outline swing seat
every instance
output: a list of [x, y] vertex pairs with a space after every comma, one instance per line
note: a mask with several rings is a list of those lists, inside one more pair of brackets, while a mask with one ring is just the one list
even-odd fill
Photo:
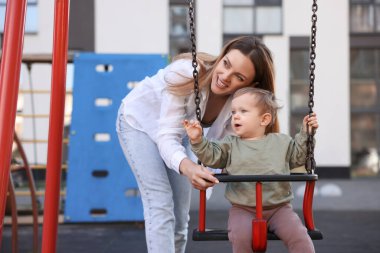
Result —
[[[207, 229], [203, 232], [200, 232], [199, 229], [195, 229], [194, 228], [192, 237], [194, 241], [222, 241], [229, 240], [228, 235], [228, 230], [218, 229]], [[319, 230], [315, 229], [316, 230], [308, 230], [309, 237], [313, 240], [320, 240], [324, 239], [322, 234]], [[273, 232], [269, 231], [267, 233], [267, 240], [280, 240]]]
[[[314, 223], [312, 210], [312, 206], [315, 181], [318, 181], [318, 175], [314, 174], [300, 173], [292, 173], [289, 175], [238, 175], [218, 174], [214, 176], [221, 182], [257, 182], [257, 184], [261, 184], [261, 182], [296, 181], [306, 181], [306, 184], [303, 202], [303, 213], [305, 224], [309, 235], [312, 240], [323, 240], [323, 235], [319, 230], [315, 228]], [[200, 191], [199, 225], [198, 228], [193, 230], [193, 241], [217, 241], [228, 240], [228, 230], [222, 229], [208, 229], [205, 227], [206, 219], [206, 202], [205, 191]], [[274, 233], [268, 230], [266, 238], [268, 240], [281, 240]], [[261, 195], [261, 186], [258, 194]]]

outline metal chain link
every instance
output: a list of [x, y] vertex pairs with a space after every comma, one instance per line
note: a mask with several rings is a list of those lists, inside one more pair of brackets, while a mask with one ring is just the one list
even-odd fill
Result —
[[[196, 108], [196, 116], [198, 121], [201, 122], [201, 111], [200, 106], [199, 87], [198, 78], [199, 74], [197, 68], [198, 67], [196, 45], [195, 27], [194, 20], [194, 0], [189, 0], [189, 8], [190, 30], [191, 45], [192, 61], [193, 70], [195, 102]], [[314, 102], [313, 98], [314, 96], [314, 84], [315, 76], [314, 72], [315, 68], [315, 62], [316, 54], [315, 50], [316, 46], [316, 34], [317, 28], [316, 24], [317, 20], [317, 16], [316, 14], [318, 7], [317, 0], [313, 0], [312, 11], [313, 11], [312, 18], [311, 36], [310, 49], [310, 73], [309, 78], [310, 82], [309, 87], [309, 100], [308, 104], [309, 110], [309, 116], [311, 116], [313, 112]], [[308, 128], [307, 131], [308, 136], [307, 143], [306, 169], [309, 174], [314, 173], [316, 165], [314, 157], [314, 131], [310, 132]]]
[[[317, 16], [316, 14], [318, 7], [317, 0], [313, 0], [312, 9], [313, 15], [312, 13], [311, 19], [312, 23], [311, 30], [310, 53], [309, 82], [310, 80], [309, 89], [309, 100], [308, 104], [309, 110], [309, 116], [313, 115], [314, 99], [314, 84], [315, 76], [314, 71], [316, 66], [314, 61], [316, 57], [316, 51], [315, 53], [316, 45], [316, 34], [317, 28], [316, 24], [317, 20]], [[307, 142], [307, 151], [306, 162], [305, 166], [308, 173], [313, 174], [316, 167], [316, 163], [314, 157], [314, 136], [315, 132], [309, 130], [309, 127], [307, 127], [307, 135], [308, 133]]]
[[194, 99], [196, 107], [196, 116], [198, 121], [201, 122], [201, 114], [200, 103], [199, 90], [198, 75], [198, 71], [197, 69], [198, 65], [197, 58], [196, 41], [194, 15], [194, 2], [195, 1], [191, 0], [189, 2], [189, 9], [190, 29], [191, 48], [192, 58], [193, 73], [194, 83], [194, 91], [195, 97]]
[[[200, 99], [199, 92], [198, 71], [197, 69], [198, 65], [197, 58], [196, 41], [196, 37], [194, 17], [194, 2], [193, 0], [189, 0], [189, 8], [190, 30], [191, 47], [192, 59], [193, 72], [194, 86], [194, 92], [195, 96], [194, 100], [196, 107], [196, 117], [199, 122], [201, 122], [201, 118]], [[200, 162], [199, 158], [197, 164], [202, 165], [201, 160]], [[203, 132], [202, 130], [202, 134], [203, 136]]]

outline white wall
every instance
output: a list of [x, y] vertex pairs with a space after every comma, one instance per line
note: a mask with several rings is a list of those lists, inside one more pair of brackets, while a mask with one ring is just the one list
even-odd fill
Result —
[[271, 50], [274, 63], [276, 76], [275, 75], [276, 91], [276, 95], [279, 100], [280, 104], [283, 106], [278, 115], [280, 124], [280, 132], [284, 133], [289, 134], [290, 115], [289, 100], [290, 89], [289, 82], [289, 41], [288, 37], [278, 36], [264, 36], [263, 41], [270, 50]]
[[95, 51], [99, 53], [156, 53], [167, 54], [169, 50], [169, 0], [95, 0]]
[[201, 52], [206, 52], [214, 55], [218, 55], [221, 50], [223, 42], [223, 0], [209, 0], [205, 1], [198, 1], [196, 4], [196, 22], [197, 50]]
[[[350, 166], [350, 125], [349, 78], [349, 3], [345, 0], [318, 0], [317, 47], [315, 93], [315, 111], [319, 114], [320, 128], [317, 135], [316, 159], [319, 166]], [[169, 49], [169, 0], [95, 0], [95, 47], [97, 53], [158, 53], [167, 54]], [[311, 1], [297, 0], [283, 1], [283, 28], [284, 34], [280, 36], [265, 36], [264, 41], [273, 53], [276, 70], [277, 96], [282, 100], [284, 106], [279, 115], [281, 123], [281, 132], [289, 133], [289, 48], [289, 36], [310, 36], [311, 16]], [[198, 51], [203, 51], [218, 55], [222, 46], [223, 14], [223, 0], [197, 1], [196, 17], [197, 45]], [[54, 1], [46, 0], [41, 0], [37, 3], [39, 7], [38, 34], [25, 36], [24, 47], [24, 53], [51, 53], [53, 40], [53, 29]], [[51, 66], [33, 66], [33, 83], [35, 89], [50, 89]], [[46, 118], [38, 123], [40, 127], [38, 137], [43, 138], [47, 133]], [[30, 89], [24, 66], [20, 87]], [[39, 103], [44, 100], [45, 107], [37, 108], [42, 113], [46, 113], [49, 103], [49, 97], [43, 98], [39, 95]], [[25, 94], [24, 113], [30, 113], [30, 98]], [[32, 129], [29, 122], [24, 128], [25, 138], [30, 138]]]
[[25, 34], [24, 43], [24, 53], [28, 54], [35, 53], [52, 53], [53, 43], [53, 36], [54, 14], [54, 1], [50, 0], [38, 0], [38, 30], [37, 34]]
[[336, 0], [332, 1], [322, 0], [319, 3], [317, 27], [317, 46], [315, 91], [315, 107], [319, 117], [320, 127], [317, 137], [316, 158], [320, 166], [350, 166], [350, 129], [351, 125], [350, 118], [350, 107], [349, 90], [350, 86], [349, 73], [349, 13], [349, 1], [343, 0]]
[[298, 0], [282, 0], [283, 10], [283, 22], [284, 20], [283, 28], [283, 32], [284, 36], [304, 36], [310, 34], [310, 29], [311, 11], [312, 1]]

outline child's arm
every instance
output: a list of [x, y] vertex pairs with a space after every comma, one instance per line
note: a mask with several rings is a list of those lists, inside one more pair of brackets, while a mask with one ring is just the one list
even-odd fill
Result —
[[230, 146], [227, 141], [226, 143], [222, 142], [212, 142], [203, 137], [202, 132], [202, 128], [199, 122], [194, 120], [189, 121], [184, 119], [183, 124], [190, 141], [192, 148], [192, 150], [201, 162], [206, 166], [213, 168], [225, 168], [228, 161], [228, 151]]
[[290, 144], [288, 152], [290, 168], [291, 169], [304, 165], [306, 160], [307, 146], [307, 127], [309, 127], [309, 132], [313, 131], [315, 132], [319, 126], [316, 114], [314, 112], [310, 118], [308, 114], [304, 117], [301, 131], [295, 136], [294, 140]]

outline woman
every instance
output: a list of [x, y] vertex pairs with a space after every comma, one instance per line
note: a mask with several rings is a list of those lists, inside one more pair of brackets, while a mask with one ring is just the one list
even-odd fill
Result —
[[[189, 215], [191, 184], [198, 189], [206, 189], [218, 182], [211, 172], [190, 159], [185, 137], [186, 133], [181, 124], [184, 119], [195, 118], [195, 109], [193, 89], [193, 70], [190, 53], [177, 56], [172, 63], [153, 76], [146, 78], [124, 98], [119, 110], [116, 126], [121, 146], [125, 155], [136, 178], [141, 195], [144, 209], [145, 229], [148, 252], [185, 252]], [[231, 117], [230, 112], [231, 95], [239, 88], [250, 86], [261, 88], [274, 92], [274, 72], [273, 63], [270, 51], [259, 39], [249, 36], [243, 36], [235, 39], [226, 44], [218, 58], [204, 53], [198, 53], [200, 106], [202, 114], [202, 125], [209, 128], [207, 136], [213, 139], [219, 139], [232, 132], [230, 121]], [[278, 131], [277, 123], [268, 132]]]

